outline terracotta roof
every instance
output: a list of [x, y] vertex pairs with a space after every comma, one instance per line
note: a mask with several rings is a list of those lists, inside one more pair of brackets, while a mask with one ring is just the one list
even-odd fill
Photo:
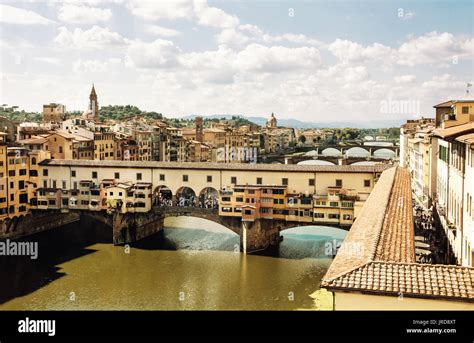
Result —
[[472, 144], [474, 144], [474, 133], [470, 133], [470, 134], [463, 135], [456, 138], [456, 140], [462, 142]]
[[474, 280], [474, 269], [465, 267], [409, 263], [371, 262], [349, 272], [338, 278], [327, 281], [324, 286], [334, 290], [352, 290], [360, 292], [378, 294], [382, 293], [393, 295], [401, 295], [409, 297], [437, 298], [435, 299], [446, 298], [452, 300], [474, 301], [474, 292], [473, 288]]
[[398, 168], [393, 183], [390, 196], [385, 213], [384, 219], [380, 233], [375, 256], [375, 260], [382, 261], [393, 261], [415, 263], [414, 237], [413, 214], [413, 207], [411, 194], [410, 175], [407, 169]]
[[474, 122], [469, 122], [467, 123], [443, 129], [440, 128], [433, 131], [432, 135], [443, 138], [448, 138], [468, 133], [474, 131]]
[[261, 171], [272, 171], [279, 172], [283, 171], [300, 172], [311, 172], [346, 173], [380, 173], [392, 166], [387, 164], [378, 164], [369, 166], [357, 165], [358, 166], [350, 165], [302, 165], [280, 164], [254, 164], [232, 163], [191, 162], [169, 162], [147, 161], [128, 161], [106, 160], [101, 161], [95, 160], [43, 160], [39, 165], [48, 166], [105, 167], [120, 168], [143, 168], [166, 169], [185, 169], [218, 170], [238, 170]]
[[436, 265], [415, 263], [414, 248], [412, 202], [410, 175], [407, 170], [398, 167], [386, 170], [377, 183], [351, 228], [329, 269], [321, 282], [321, 286], [332, 291], [338, 290], [351, 291], [381, 295], [398, 295], [401, 291], [404, 296], [456, 300], [474, 302], [474, 268], [462, 267], [450, 265]]
[[442, 103], [438, 104], [432, 107], [435, 107], [433, 108], [442, 107], [448, 107], [452, 106], [454, 102], [453, 100], [448, 100], [450, 101], [446, 101]]
[[456, 103], [461, 103], [474, 102], [474, 99], [460, 99], [458, 100], [451, 100], [441, 103], [437, 105], [433, 106], [434, 108], [441, 107], [449, 107], [455, 104]]
[[46, 138], [40, 137], [36, 137], [38, 138], [31, 138], [22, 140], [18, 140], [17, 143], [22, 144], [42, 144], [48, 141]]

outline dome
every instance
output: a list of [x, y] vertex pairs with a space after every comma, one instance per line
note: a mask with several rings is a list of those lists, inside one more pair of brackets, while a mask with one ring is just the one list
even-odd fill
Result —
[[273, 112], [267, 121], [267, 127], [271, 127], [273, 128], [277, 127], [277, 120], [275, 116], [274, 117], [274, 113]]

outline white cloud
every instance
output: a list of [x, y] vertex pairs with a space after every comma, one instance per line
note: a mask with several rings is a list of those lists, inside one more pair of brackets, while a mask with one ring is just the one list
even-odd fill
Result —
[[432, 90], [446, 90], [450, 89], [453, 90], [457, 89], [461, 92], [466, 86], [466, 82], [457, 80], [455, 77], [447, 73], [437, 76], [435, 76], [430, 80], [422, 83], [422, 87]]
[[176, 30], [156, 25], [146, 25], [145, 27], [145, 31], [154, 35], [166, 37], [173, 37], [181, 35], [181, 32], [180, 32]]
[[51, 64], [59, 64], [61, 60], [59, 58], [51, 57], [34, 57], [34, 60]]
[[218, 28], [230, 28], [239, 25], [239, 20], [236, 16], [231, 15], [216, 7], [208, 6], [207, 1], [203, 0], [193, 0], [154, 1], [146, 2], [133, 0], [128, 3], [128, 7], [133, 14], [147, 20], [163, 20], [161, 19], [174, 20], [179, 19], [194, 20], [200, 25]]
[[0, 4], [0, 22], [5, 23], [11, 24], [28, 25], [49, 25], [55, 22], [40, 15], [35, 12], [11, 6]]
[[257, 44], [251, 44], [238, 53], [238, 62], [239, 67], [245, 70], [255, 70], [279, 72], [284, 70], [313, 69], [320, 65], [321, 61], [319, 50], [313, 47], [307, 47], [289, 48], [281, 46], [276, 46], [268, 47]]
[[[220, 72], [227, 75], [224, 79], [229, 79], [229, 73], [258, 72], [271, 72], [278, 73], [293, 70], [300, 70], [302, 69], [310, 71], [320, 66], [321, 60], [319, 50], [313, 47], [305, 47], [291, 48], [280, 46], [275, 46], [269, 47], [257, 44], [250, 44], [244, 49], [237, 52], [224, 45], [219, 46], [218, 50], [199, 53], [193, 53], [185, 54], [180, 57], [181, 63], [184, 67], [194, 71], [205, 70], [221, 71]], [[212, 73], [214, 77], [218, 77], [216, 73]]]
[[398, 50], [398, 64], [412, 66], [423, 64], [441, 64], [452, 63], [453, 59], [469, 58], [473, 57], [473, 39], [463, 39], [446, 32], [442, 33], [438, 33], [434, 31], [426, 35], [414, 38], [403, 44], [402, 44]]
[[110, 48], [124, 45], [127, 41], [119, 34], [108, 29], [110, 28], [105, 28], [94, 25], [93, 27], [87, 30], [83, 30], [79, 28], [74, 29], [74, 31], [70, 31], [65, 27], [58, 27], [59, 33], [55, 38], [54, 42], [59, 45], [64, 47], [82, 49], [99, 49]]
[[416, 80], [416, 76], [414, 75], [401, 75], [403, 76], [398, 76], [394, 78], [395, 83], [401, 84], [402, 83], [411, 83], [415, 81]]
[[153, 42], [147, 43], [139, 41], [135, 41], [131, 43], [127, 50], [127, 65], [139, 68], [167, 68], [176, 66], [179, 64], [178, 59], [179, 49], [169, 40], [158, 39]]
[[92, 72], [96, 73], [99, 72], [109, 72], [112, 68], [121, 64], [121, 59], [117, 58], [112, 58], [105, 61], [95, 59], [93, 60], [84, 60], [80, 59], [75, 61], [73, 64], [73, 70], [75, 73]]
[[230, 29], [225, 29], [220, 32], [220, 33], [216, 35], [216, 40], [218, 44], [224, 44], [232, 46], [242, 46], [249, 42], [249, 37], [248, 37], [240, 32], [233, 28], [228, 28]]
[[93, 24], [101, 22], [105, 22], [110, 20], [112, 16], [112, 12], [109, 8], [104, 8], [92, 7], [82, 4], [75, 3], [77, 4], [65, 4], [61, 6], [59, 10], [58, 17], [61, 21], [69, 23], [78, 24]]
[[296, 34], [288, 33], [280, 35], [271, 35], [265, 32], [255, 25], [246, 24], [224, 29], [219, 33], [215, 37], [218, 44], [225, 44], [236, 47], [245, 45], [251, 42], [254, 43], [270, 45], [288, 43], [301, 45], [318, 46], [323, 44], [320, 41], [306, 36], [302, 34]]
[[195, 12], [198, 19], [198, 23], [201, 25], [219, 28], [231, 28], [237, 26], [239, 23], [239, 19], [235, 16], [228, 14], [222, 10], [215, 7], [209, 7], [205, 1], [195, 1]]
[[190, 19], [194, 16], [193, 5], [192, 1], [186, 0], [160, 1], [147, 1], [133, 0], [128, 3], [129, 8], [133, 14], [147, 20], [151, 20], [168, 19], [172, 20], [177, 19]]
[[393, 49], [384, 45], [377, 43], [375, 43], [369, 46], [365, 47], [358, 43], [347, 40], [336, 39], [333, 43], [329, 44], [328, 50], [340, 60], [344, 62], [364, 62], [372, 60], [375, 61], [381, 61], [389, 65], [393, 61], [394, 55]]
[[310, 38], [302, 34], [294, 34], [288, 33], [286, 34], [274, 36], [266, 34], [262, 36], [262, 40], [267, 43], [276, 43], [287, 42], [299, 44], [313, 45], [315, 46], [323, 44], [318, 40]]

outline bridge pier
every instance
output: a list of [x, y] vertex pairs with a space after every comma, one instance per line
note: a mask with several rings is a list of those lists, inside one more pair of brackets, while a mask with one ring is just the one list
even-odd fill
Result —
[[256, 219], [253, 221], [242, 221], [242, 226], [240, 235], [241, 245], [241, 251], [246, 254], [249, 254], [263, 251], [271, 247], [277, 247], [282, 239], [280, 235], [280, 231], [282, 227], [282, 223], [278, 220]]
[[112, 218], [113, 240], [114, 245], [117, 245], [133, 243], [158, 232], [163, 229], [164, 220], [164, 216], [160, 214], [149, 212], [151, 213], [114, 213]]

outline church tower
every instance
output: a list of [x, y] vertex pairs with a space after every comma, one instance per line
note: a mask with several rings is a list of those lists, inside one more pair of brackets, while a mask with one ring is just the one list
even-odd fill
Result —
[[98, 119], [99, 115], [99, 109], [96, 91], [95, 90], [94, 84], [93, 84], [89, 99], [90, 99], [89, 108], [90, 111], [92, 111], [92, 119]]
[[197, 116], [195, 119], [196, 141], [203, 142], [203, 119], [201, 116]]

